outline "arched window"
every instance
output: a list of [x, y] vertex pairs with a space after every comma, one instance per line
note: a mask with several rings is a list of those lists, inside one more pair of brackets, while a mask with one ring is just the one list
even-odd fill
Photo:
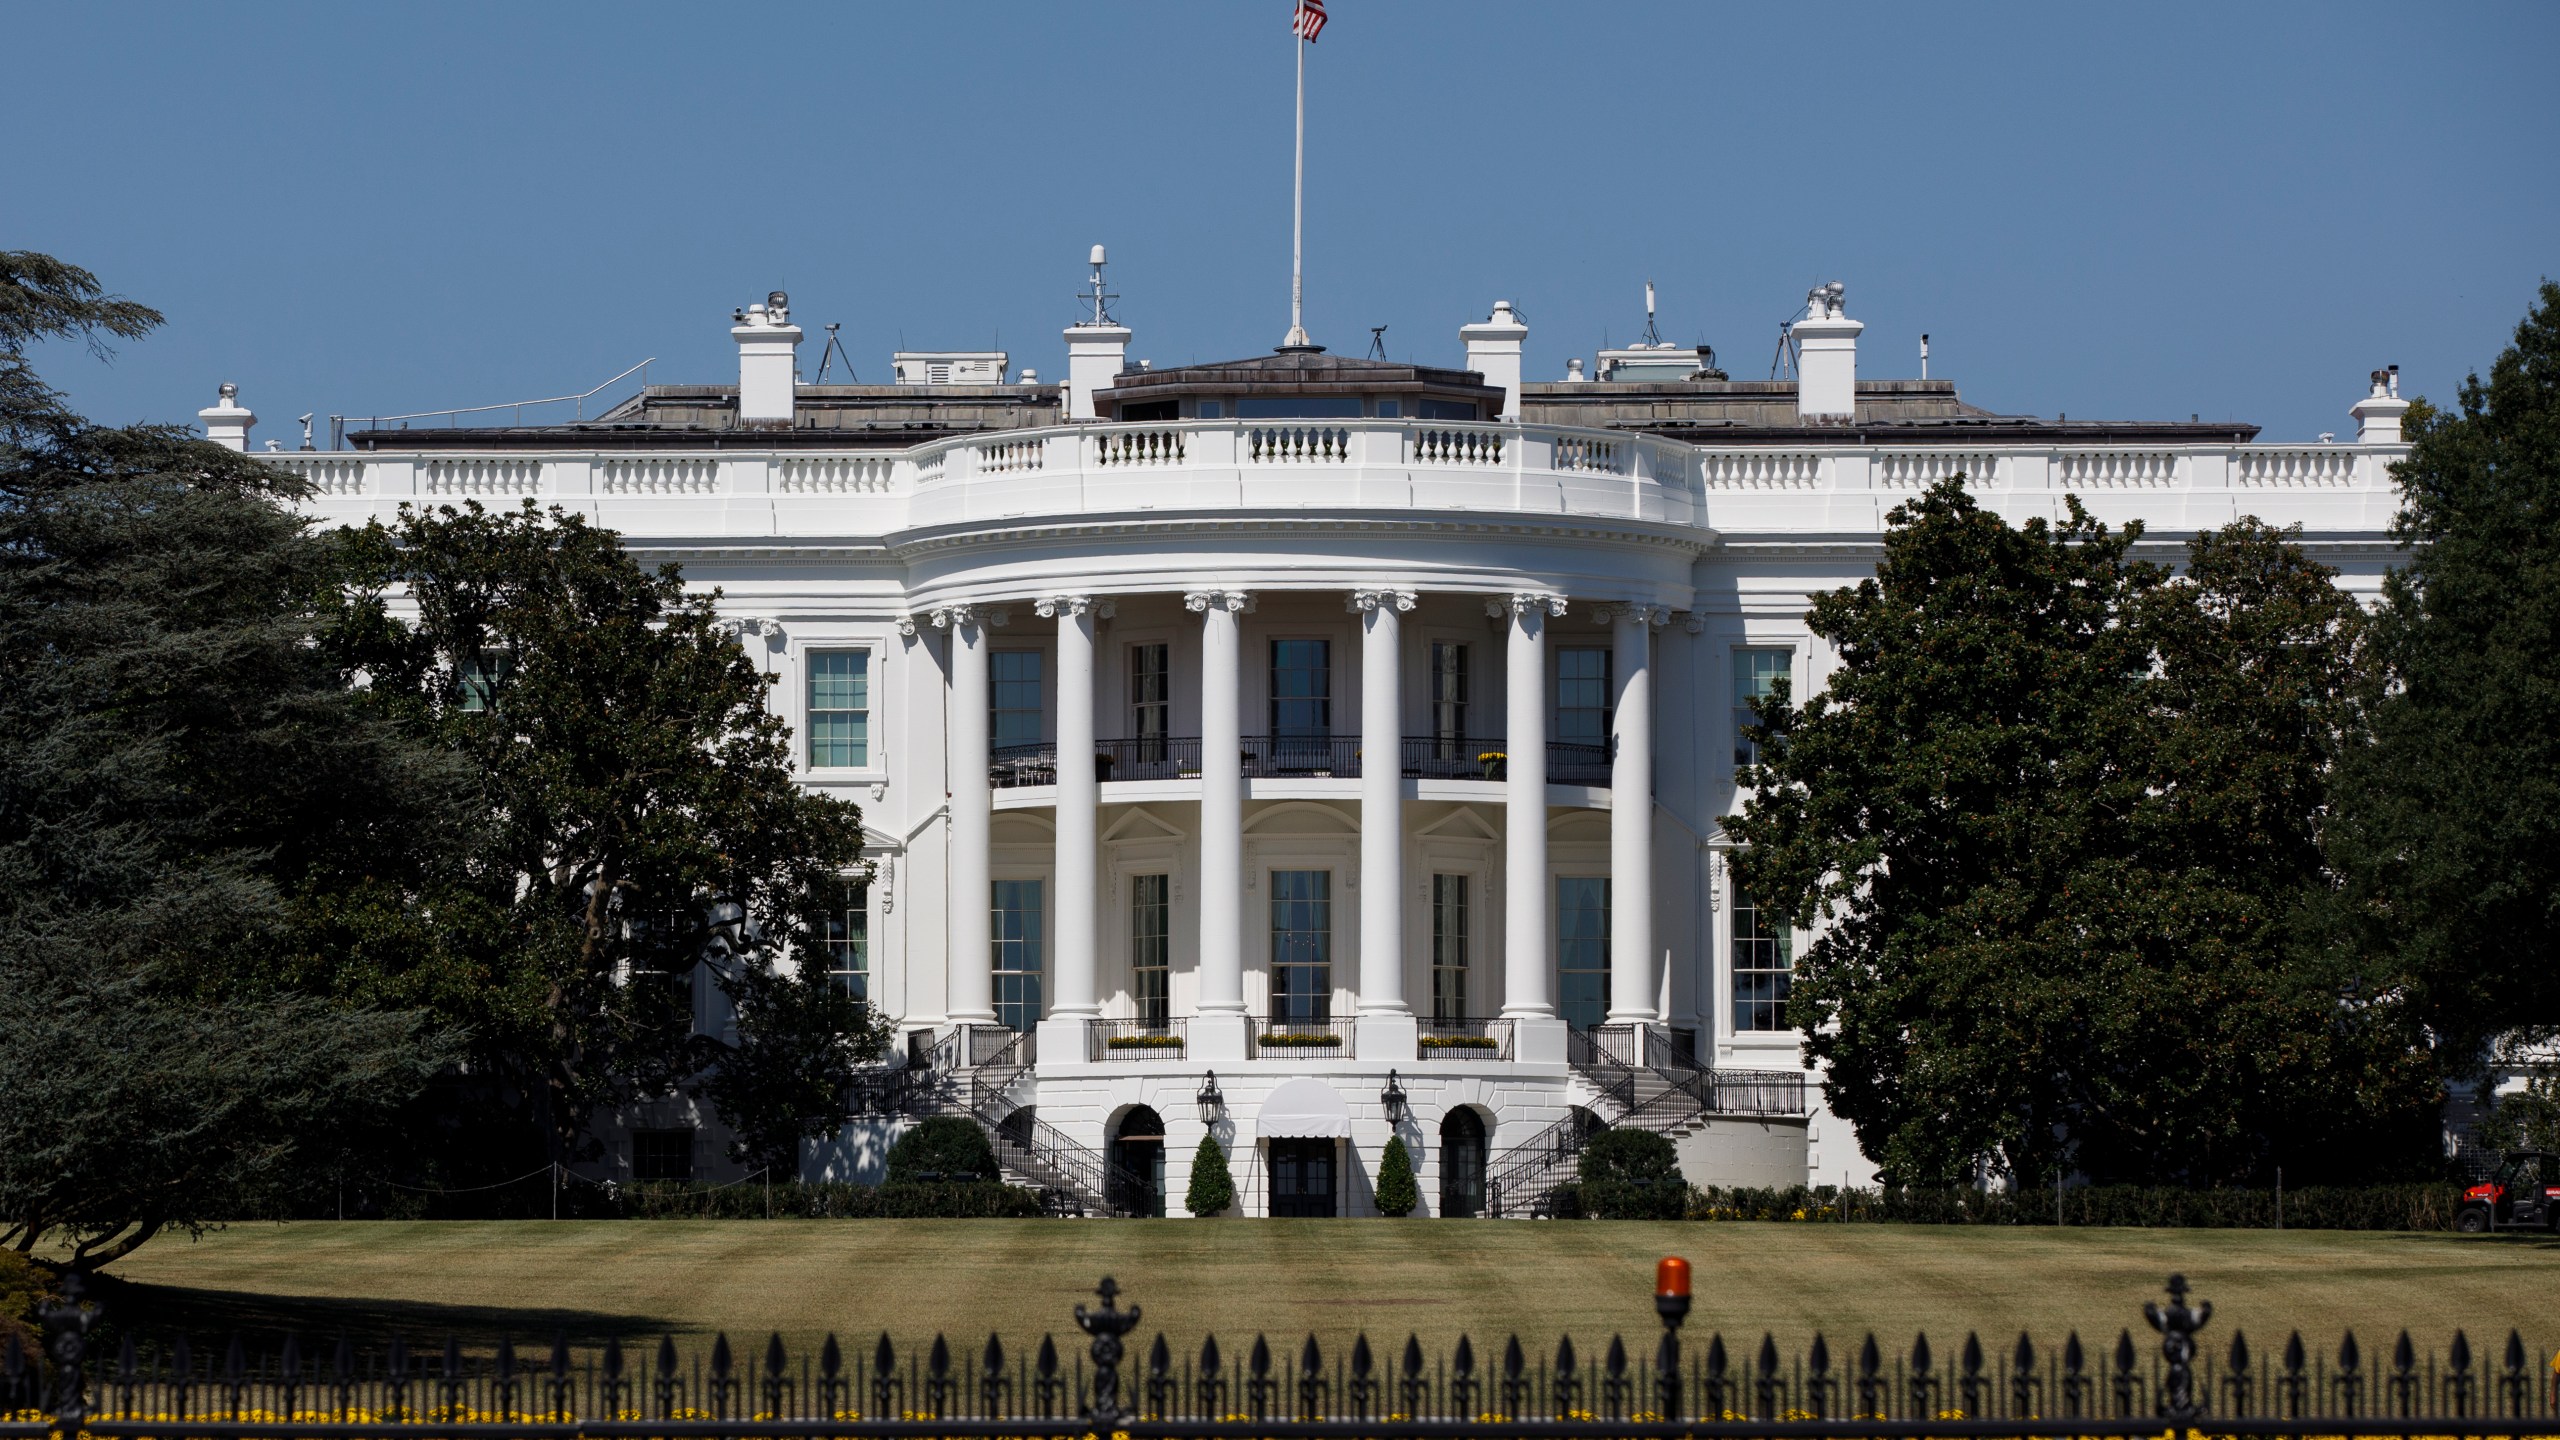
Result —
[[1133, 1216], [1159, 1218], [1165, 1215], [1165, 1126], [1156, 1110], [1140, 1105], [1122, 1115], [1109, 1146], [1115, 1207]]
[[1488, 1140], [1484, 1123], [1474, 1110], [1463, 1106], [1449, 1111], [1442, 1121], [1440, 1139], [1440, 1215], [1445, 1218], [1474, 1218], [1484, 1213]]

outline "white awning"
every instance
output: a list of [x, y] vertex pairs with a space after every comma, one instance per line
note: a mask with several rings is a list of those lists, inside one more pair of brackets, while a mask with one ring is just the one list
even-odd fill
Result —
[[1315, 1079], [1299, 1078], [1282, 1083], [1263, 1101], [1256, 1119], [1256, 1135], [1265, 1139], [1324, 1138], [1349, 1138], [1351, 1116], [1346, 1101], [1333, 1088]]

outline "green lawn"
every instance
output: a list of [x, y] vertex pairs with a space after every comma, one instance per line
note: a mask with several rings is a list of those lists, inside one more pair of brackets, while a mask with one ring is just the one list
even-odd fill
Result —
[[1924, 1327], [1940, 1345], [1969, 1331], [2110, 1340], [2177, 1269], [2217, 1308], [2209, 1339], [2239, 1326], [2266, 1343], [2297, 1327], [2317, 1346], [2351, 1325], [2372, 1345], [2406, 1326], [2432, 1346], [2462, 1325], [2478, 1340], [2521, 1326], [2529, 1342], [2553, 1338], [2545, 1298], [2560, 1278], [2560, 1243], [2501, 1237], [2352, 1233], [1719, 1224], [1176, 1220], [1132, 1222], [978, 1221], [349, 1222], [236, 1227], [199, 1240], [163, 1239], [113, 1267], [112, 1305], [136, 1327], [348, 1329], [362, 1338], [461, 1331], [472, 1343], [545, 1338], [563, 1328], [579, 1339], [780, 1331], [797, 1345], [832, 1329], [849, 1337], [1072, 1333], [1070, 1309], [1107, 1272], [1177, 1344], [1258, 1333], [1452, 1341], [1459, 1332], [1537, 1341], [1652, 1332], [1651, 1262], [1675, 1252], [1697, 1267], [1697, 1329], [1798, 1344], [1817, 1329], [1851, 1338], [1871, 1329], [1893, 1347]]

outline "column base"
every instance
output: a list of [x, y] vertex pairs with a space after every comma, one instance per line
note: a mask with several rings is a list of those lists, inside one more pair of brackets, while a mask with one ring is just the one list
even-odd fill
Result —
[[1354, 1055], [1359, 1061], [1414, 1062], [1418, 1056], [1418, 1023], [1415, 1015], [1408, 1013], [1362, 1014], [1356, 1020]]
[[1563, 1065], [1567, 1062], [1569, 1026], [1561, 1017], [1538, 1016], [1513, 1018], [1513, 1057], [1516, 1063]]
[[1240, 1012], [1213, 1012], [1194, 1015], [1190, 1021], [1186, 1059], [1195, 1062], [1222, 1063], [1243, 1063], [1250, 1055], [1249, 1017]]
[[1038, 1057], [1042, 1065], [1085, 1063], [1090, 1058], [1086, 1016], [1052, 1016], [1039, 1021], [1036, 1028]]

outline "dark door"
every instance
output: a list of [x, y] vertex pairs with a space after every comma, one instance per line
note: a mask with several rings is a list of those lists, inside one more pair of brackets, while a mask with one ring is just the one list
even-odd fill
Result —
[[1331, 1218], [1336, 1215], [1334, 1142], [1326, 1139], [1276, 1139], [1269, 1142], [1272, 1188], [1271, 1216]]

